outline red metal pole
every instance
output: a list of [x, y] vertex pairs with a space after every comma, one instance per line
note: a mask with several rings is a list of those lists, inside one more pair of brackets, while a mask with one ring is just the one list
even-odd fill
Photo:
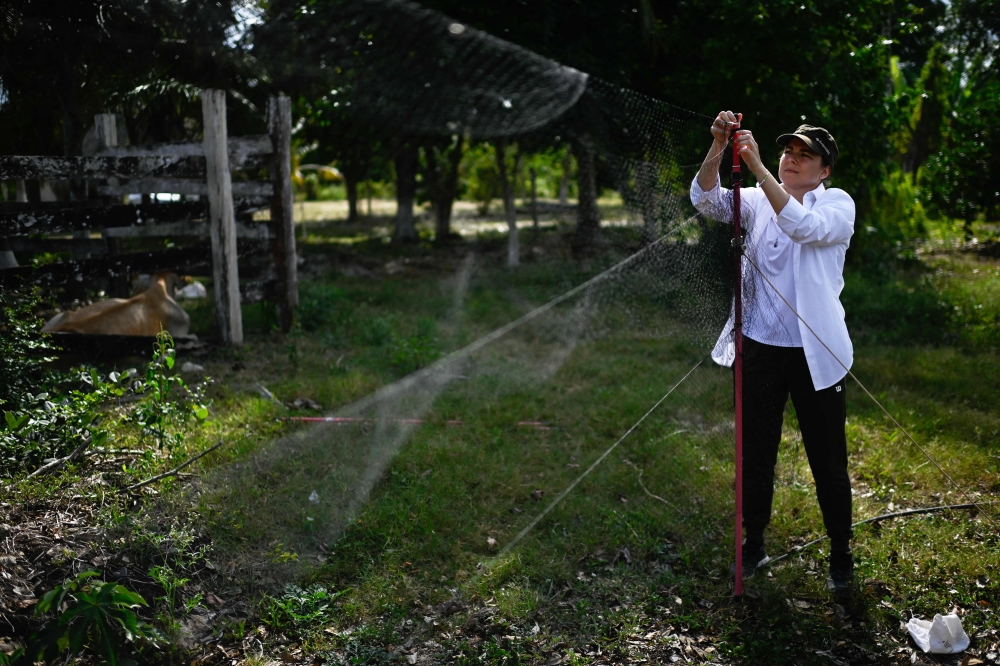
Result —
[[732, 171], [735, 274], [734, 283], [734, 323], [735, 345], [734, 373], [735, 415], [735, 597], [741, 597], [743, 592], [742, 577], [743, 564], [742, 559], [742, 501], [743, 389], [743, 313], [742, 290], [742, 247], [743, 243], [741, 223], [741, 174], [740, 155], [735, 143], [735, 132], [740, 129], [740, 123], [735, 123], [733, 127], [733, 160]]

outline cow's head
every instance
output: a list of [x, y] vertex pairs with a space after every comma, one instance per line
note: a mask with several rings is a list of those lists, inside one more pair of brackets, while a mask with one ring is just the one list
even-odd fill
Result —
[[181, 278], [176, 273], [170, 272], [160, 272], [153, 276], [151, 282], [154, 285], [158, 283], [162, 283], [168, 296], [175, 300], [177, 288], [190, 282], [191, 278]]

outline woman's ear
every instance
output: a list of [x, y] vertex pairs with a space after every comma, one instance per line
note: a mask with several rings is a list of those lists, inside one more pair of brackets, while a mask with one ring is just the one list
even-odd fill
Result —
[[830, 176], [832, 172], [832, 167], [828, 165], [823, 167], [821, 174], [821, 180], [826, 181]]

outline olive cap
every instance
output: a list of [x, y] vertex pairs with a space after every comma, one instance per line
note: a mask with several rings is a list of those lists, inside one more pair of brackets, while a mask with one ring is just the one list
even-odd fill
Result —
[[794, 133], [784, 134], [778, 137], [776, 141], [779, 146], [786, 146], [793, 137], [801, 140], [812, 150], [826, 159], [831, 166], [834, 164], [839, 154], [839, 150], [833, 136], [824, 128], [803, 124], [798, 127]]

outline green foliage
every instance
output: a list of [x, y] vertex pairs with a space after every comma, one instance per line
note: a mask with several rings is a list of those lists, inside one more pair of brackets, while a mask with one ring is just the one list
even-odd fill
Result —
[[[209, 416], [203, 395], [204, 386], [188, 387], [179, 375], [172, 373], [175, 360], [171, 337], [164, 331], [157, 339], [152, 360], [141, 375], [134, 369], [102, 375], [92, 368], [79, 368], [66, 375], [51, 374], [35, 381], [48, 385], [48, 390], [36, 394], [26, 393], [19, 398], [19, 408], [4, 411], [4, 419], [0, 426], [0, 472], [8, 474], [37, 467], [42, 460], [64, 456], [90, 437], [92, 446], [102, 446], [118, 424], [136, 423], [145, 435], [154, 437], [159, 446], [174, 447], [183, 440], [182, 430], [175, 428], [193, 418], [200, 422]], [[117, 416], [103, 408], [108, 402], [122, 398], [127, 394], [139, 397], [134, 410], [125, 416]], [[66, 391], [65, 386], [72, 383], [77, 387]]]
[[[138, 110], [143, 121], [129, 127], [132, 141], [159, 141], [189, 138], [184, 122], [192, 109], [173, 94], [153, 99], [143, 114], [141, 105], [109, 106], [109, 100], [152, 82], [171, 81], [211, 88], [236, 89], [248, 84], [250, 64], [239, 40], [234, 38], [240, 23], [237, 2], [188, 3], [171, 0], [116, 0], [112, 3], [94, 0], [55, 4], [36, 0], [19, 0], [5, 5], [0, 33], [0, 79], [7, 101], [0, 106], [0, 153], [80, 155], [83, 138], [96, 113], [117, 110]], [[235, 135], [244, 134], [231, 117], [229, 129]], [[60, 82], [55, 87], [39, 88], [40, 80]]]
[[355, 345], [363, 349], [361, 358], [370, 361], [373, 366], [383, 367], [387, 366], [397, 373], [407, 374], [431, 363], [440, 355], [440, 342], [437, 335], [437, 322], [433, 317], [423, 316], [405, 318], [392, 314], [376, 311], [366, 306], [358, 306], [344, 290], [328, 284], [303, 284], [300, 290], [299, 321], [304, 332], [322, 332], [329, 344], [338, 347]]
[[182, 424], [192, 417], [202, 421], [208, 414], [207, 408], [203, 403], [203, 385], [197, 388], [188, 387], [180, 375], [172, 372], [175, 364], [175, 351], [172, 337], [164, 329], [158, 335], [154, 344], [152, 361], [146, 366], [143, 379], [136, 378], [131, 384], [131, 391], [144, 397], [128, 419], [139, 425], [143, 434], [154, 437], [159, 447], [173, 448], [183, 441], [182, 431], [168, 432], [168, 426]]
[[[191, 580], [180, 576], [170, 565], [153, 566], [149, 572], [149, 576], [163, 587], [164, 595], [155, 600], [163, 603], [166, 613], [163, 619], [164, 623], [172, 627], [176, 619], [177, 606], [179, 591]], [[200, 603], [201, 595], [197, 594], [189, 604], [185, 604], [185, 608], [189, 610]]]
[[460, 177], [461, 189], [464, 193], [464, 197], [477, 203], [477, 209], [480, 215], [486, 215], [493, 199], [501, 195], [500, 175], [497, 167], [495, 149], [491, 143], [478, 143], [468, 147], [463, 156], [460, 168]]
[[74, 658], [88, 648], [113, 665], [124, 662], [119, 656], [123, 637], [132, 644], [144, 639], [156, 646], [157, 634], [153, 628], [137, 619], [134, 608], [148, 605], [140, 595], [114, 583], [91, 580], [99, 576], [97, 572], [85, 571], [51, 590], [42, 597], [36, 607], [36, 615], [52, 616], [37, 634], [32, 636], [25, 654], [30, 662], [44, 661], [49, 663], [68, 650], [68, 658]]
[[308, 628], [330, 617], [333, 611], [332, 603], [345, 592], [331, 593], [325, 587], [317, 585], [304, 588], [289, 583], [280, 597], [266, 597], [262, 604], [261, 616], [264, 621], [278, 629], [292, 628], [297, 629]]
[[22, 399], [35, 384], [42, 373], [42, 365], [49, 360], [43, 354], [53, 348], [46, 338], [39, 334], [41, 322], [32, 312], [38, 301], [36, 294], [18, 294], [4, 289], [0, 291], [0, 408], [9, 409], [19, 406]]
[[876, 191], [864, 217], [857, 220], [848, 257], [855, 270], [874, 275], [889, 275], [899, 264], [913, 261], [915, 248], [921, 239], [926, 238], [929, 220], [921, 200], [919, 188], [913, 184], [913, 180], [898, 167], [893, 165]]
[[964, 91], [960, 99], [960, 111], [953, 119], [947, 139], [947, 147], [929, 158], [921, 182], [925, 198], [934, 212], [966, 221], [966, 236], [972, 236], [972, 222], [980, 216], [995, 220], [1000, 213], [1000, 136], [995, 120], [1000, 114], [1000, 78], [994, 78]]
[[90, 437], [92, 445], [101, 446], [108, 438], [112, 424], [107, 422], [101, 406], [109, 400], [123, 395], [125, 391], [115, 373], [106, 378], [93, 369], [80, 369], [74, 373], [82, 388], [73, 389], [60, 396], [44, 392], [21, 396], [21, 409], [4, 412], [4, 423], [0, 423], [0, 471], [6, 474], [38, 466], [44, 459], [64, 456]]
[[894, 128], [889, 137], [897, 160], [906, 174], [917, 172], [930, 155], [941, 150], [943, 137], [948, 125], [951, 107], [949, 96], [952, 88], [953, 76], [947, 66], [947, 53], [943, 44], [937, 42], [930, 50], [919, 79], [913, 86], [907, 86], [898, 68], [898, 58], [893, 58], [890, 65], [893, 82], [890, 127]]

